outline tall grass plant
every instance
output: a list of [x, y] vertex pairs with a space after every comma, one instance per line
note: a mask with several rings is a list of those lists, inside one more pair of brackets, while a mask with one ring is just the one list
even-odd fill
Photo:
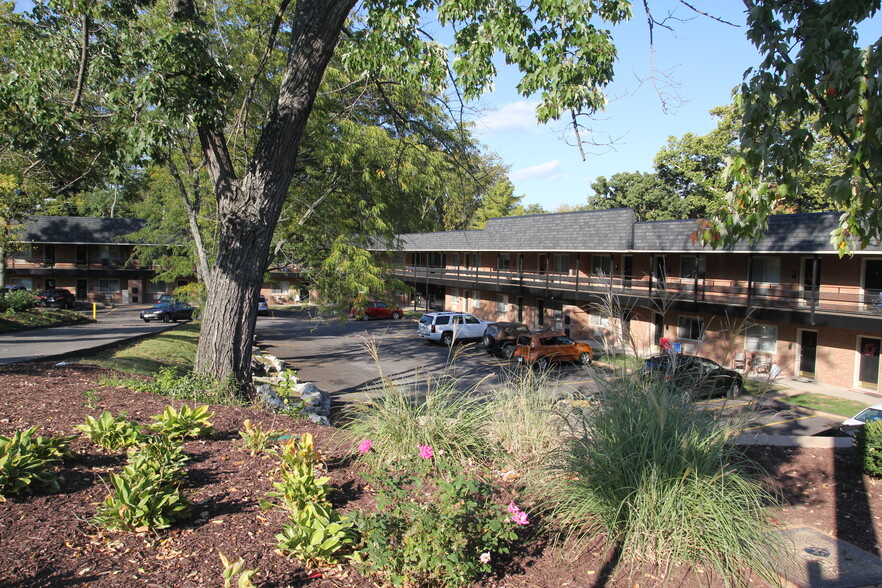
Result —
[[777, 548], [763, 507], [772, 499], [751, 474], [751, 466], [730, 443], [740, 427], [714, 415], [698, 403], [686, 402], [660, 385], [637, 378], [625, 378], [604, 382], [603, 401], [571, 416], [572, 435], [560, 448], [549, 476], [536, 478], [531, 493], [548, 507], [551, 520], [561, 529], [559, 538], [569, 555], [577, 555], [600, 536], [614, 553], [621, 554], [621, 566], [639, 562], [654, 564], [666, 573], [676, 564], [699, 565], [714, 571], [728, 584], [741, 583], [747, 569], [771, 579]]

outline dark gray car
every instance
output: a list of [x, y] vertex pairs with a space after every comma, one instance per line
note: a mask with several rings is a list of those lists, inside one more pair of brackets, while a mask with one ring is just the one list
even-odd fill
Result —
[[508, 322], [496, 322], [488, 325], [485, 330], [482, 340], [482, 344], [484, 348], [488, 353], [508, 359], [512, 358], [516, 345], [518, 336], [522, 334], [526, 334], [530, 332], [529, 328], [524, 323]]

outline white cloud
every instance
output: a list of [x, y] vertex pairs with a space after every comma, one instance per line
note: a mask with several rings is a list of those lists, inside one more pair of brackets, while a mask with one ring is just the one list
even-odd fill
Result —
[[510, 173], [510, 179], [514, 181], [538, 179], [544, 179], [549, 181], [553, 181], [568, 177], [566, 173], [561, 170], [560, 161], [556, 159], [533, 166], [516, 170]]
[[489, 111], [476, 121], [475, 131], [479, 134], [485, 134], [502, 133], [514, 131], [531, 131], [537, 129], [536, 114], [536, 109], [538, 102], [519, 101], [506, 104], [497, 110]]

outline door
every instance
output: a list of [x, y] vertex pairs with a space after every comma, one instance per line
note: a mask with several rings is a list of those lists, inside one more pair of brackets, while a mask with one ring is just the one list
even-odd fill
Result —
[[467, 338], [482, 338], [485, 326], [479, 319], [469, 314], [464, 315], [464, 336]]
[[803, 261], [803, 295], [804, 299], [808, 304], [815, 296], [815, 289], [820, 287], [820, 259], [806, 258]]
[[537, 325], [540, 327], [544, 326], [545, 314], [545, 304], [543, 299], [538, 299], [536, 303]]
[[[880, 299], [880, 293], [882, 293], [882, 259], [868, 259], [866, 262], [864, 279], [865, 303], [871, 305], [878, 303]], [[868, 309], [873, 310], [872, 305]]]
[[632, 287], [633, 271], [633, 256], [623, 256], [622, 260], [623, 272], [622, 278], [623, 280], [623, 287], [627, 289]]
[[655, 346], [660, 344], [660, 340], [664, 335], [664, 318], [662, 314], [656, 313], [654, 319], [654, 334], [653, 338]]
[[517, 321], [519, 322], [523, 322], [523, 297], [519, 296], [517, 299]]
[[816, 358], [818, 334], [814, 331], [802, 330], [800, 333], [800, 351], [799, 372], [800, 376], [807, 378], [814, 379], [816, 370]]
[[859, 368], [859, 385], [864, 388], [876, 389], [878, 385], [880, 344], [882, 343], [879, 338], [863, 337], [859, 337], [859, 344], [860, 361]]
[[77, 300], [87, 300], [87, 279], [76, 279], [76, 296]]

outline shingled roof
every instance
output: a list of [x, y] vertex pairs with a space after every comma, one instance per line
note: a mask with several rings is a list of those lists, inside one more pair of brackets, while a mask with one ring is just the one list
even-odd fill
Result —
[[32, 215], [23, 223], [24, 229], [20, 240], [25, 243], [74, 244], [131, 244], [137, 242], [126, 238], [132, 233], [145, 227], [146, 221], [139, 219], [84, 217], [58, 216], [42, 216]]
[[[724, 250], [729, 252], [776, 253], [787, 252], [811, 254], [816, 253], [835, 253], [836, 249], [830, 241], [830, 235], [839, 225], [839, 212], [822, 212], [768, 216], [768, 228], [754, 245], [745, 239]], [[656, 251], [685, 252], [712, 252], [713, 248], [703, 246], [696, 240], [696, 232], [699, 227], [699, 221], [695, 219], [688, 220], [660, 221], [636, 223], [634, 227], [634, 251]], [[861, 250], [865, 252], [875, 252], [882, 251], [882, 246], [871, 245]], [[852, 244], [853, 250], [858, 251], [857, 244]]]
[[484, 229], [478, 230], [404, 234], [400, 236], [401, 248], [406, 251], [597, 251], [629, 250], [631, 246], [631, 233], [634, 222], [634, 212], [630, 209], [613, 209], [497, 218], [489, 219]]

